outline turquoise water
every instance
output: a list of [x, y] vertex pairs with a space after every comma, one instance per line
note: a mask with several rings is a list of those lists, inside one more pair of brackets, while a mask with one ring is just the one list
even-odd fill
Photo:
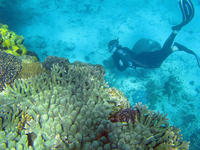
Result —
[[[128, 69], [123, 72], [118, 71], [115, 66], [108, 50], [107, 45], [110, 40], [118, 38], [121, 45], [131, 48], [137, 40], [144, 37], [155, 40], [162, 44], [171, 32], [171, 26], [179, 23], [182, 18], [177, 1], [169, 0], [164, 2], [161, 0], [123, 0], [125, 1], [115, 0], [111, 1], [105, 0], [88, 0], [84, 1], [74, 0], [55, 0], [51, 1], [41, 0], [31, 0], [27, 1], [11, 0], [0, 3], [0, 23], [8, 25], [10, 29], [19, 34], [25, 36], [24, 45], [30, 50], [35, 52], [39, 57], [41, 62], [44, 61], [45, 57], [53, 55], [67, 58], [72, 62], [77, 60], [94, 64], [103, 64], [107, 73], [105, 78], [109, 85], [120, 89], [128, 98], [132, 105], [137, 102], [142, 102], [156, 111], [167, 113], [171, 124], [181, 129], [184, 139], [191, 141], [191, 149], [199, 150], [200, 144], [200, 120], [199, 116], [200, 100], [200, 80], [199, 82], [200, 70], [194, 57], [183, 52], [177, 52], [169, 56], [159, 69], [145, 69], [141, 68], [133, 69]], [[200, 6], [199, 1], [193, 1], [195, 9], [195, 15], [193, 20], [181, 30], [176, 39], [180, 43], [195, 51], [200, 56], [199, 48], [200, 32]]]

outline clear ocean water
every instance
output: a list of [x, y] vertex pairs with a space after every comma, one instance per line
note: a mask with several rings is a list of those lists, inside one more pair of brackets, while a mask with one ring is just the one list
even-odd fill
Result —
[[[112, 56], [107, 47], [109, 40], [118, 39], [120, 44], [131, 49], [137, 40], [141, 38], [148, 38], [157, 41], [162, 45], [171, 32], [171, 26], [181, 23], [182, 15], [177, 0], [83, 0], [31, 0], [27, 1], [13, 0], [0, 0], [0, 23], [9, 25], [9, 29], [24, 37], [24, 45], [31, 51], [35, 52], [42, 63], [47, 56], [55, 56], [67, 58], [72, 62], [77, 61], [103, 65], [106, 71], [106, 75], [105, 79], [109, 85], [120, 89], [130, 101], [132, 105], [138, 102], [148, 105], [149, 108], [163, 113], [167, 113], [171, 124], [181, 129], [184, 139], [190, 141], [191, 150], [200, 150], [200, 89], [200, 70], [194, 56], [188, 54], [183, 52], [176, 52], [169, 56], [159, 68], [153, 69], [144, 68], [128, 69], [122, 72], [117, 69], [112, 60]], [[200, 56], [200, 0], [193, 0], [195, 11], [194, 17], [190, 23], [183, 27], [176, 37], [175, 41], [180, 43], [191, 49]]]

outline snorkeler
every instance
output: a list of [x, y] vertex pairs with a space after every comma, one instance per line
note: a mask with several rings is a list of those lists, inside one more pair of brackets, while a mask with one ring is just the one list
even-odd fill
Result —
[[192, 19], [194, 15], [194, 9], [193, 5], [190, 0], [179, 0], [179, 6], [180, 6], [183, 18], [181, 23], [177, 25], [172, 27], [172, 32], [165, 42], [163, 46], [161, 47], [159, 43], [153, 40], [147, 39], [142, 39], [138, 40], [132, 49], [132, 50], [126, 47], [122, 47], [119, 43], [118, 39], [110, 41], [108, 45], [108, 48], [110, 52], [114, 51], [112, 55], [115, 64], [120, 71], [124, 71], [125, 69], [129, 67], [133, 67], [156, 68], [160, 67], [164, 60], [171, 54], [176, 51], [183, 51], [190, 54], [194, 55], [197, 61], [199, 68], [200, 66], [200, 61], [198, 56], [191, 50], [180, 44], [176, 42], [174, 42], [174, 40], [177, 34], [182, 27], [189, 23]]

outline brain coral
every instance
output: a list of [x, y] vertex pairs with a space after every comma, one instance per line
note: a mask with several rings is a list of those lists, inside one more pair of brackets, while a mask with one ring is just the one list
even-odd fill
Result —
[[[134, 110], [129, 109], [128, 101], [115, 90], [108, 87], [104, 81], [104, 69], [98, 65], [93, 65], [77, 62], [72, 64], [68, 63], [63, 67], [53, 63], [50, 73], [44, 73], [32, 78], [15, 80], [15, 82], [5, 89], [6, 95], [0, 97], [0, 102], [3, 103], [3, 109], [0, 109], [0, 147], [4, 149], [47, 149], [85, 150], [143, 150], [163, 148], [165, 150], [176, 149], [184, 150], [188, 149], [188, 143], [181, 141], [178, 131], [169, 127], [166, 116], [149, 111], [146, 107], [139, 104], [135, 106]], [[126, 112], [119, 109], [132, 110], [124, 117], [131, 119], [119, 119], [113, 122], [110, 118], [117, 116], [124, 116], [118, 114]], [[118, 96], [122, 105], [118, 103]]]

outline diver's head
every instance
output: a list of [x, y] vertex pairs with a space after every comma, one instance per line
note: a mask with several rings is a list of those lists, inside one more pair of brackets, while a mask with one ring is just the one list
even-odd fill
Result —
[[111, 40], [108, 44], [109, 53], [110, 52], [115, 51], [119, 46], [119, 40], [117, 39], [113, 40]]

